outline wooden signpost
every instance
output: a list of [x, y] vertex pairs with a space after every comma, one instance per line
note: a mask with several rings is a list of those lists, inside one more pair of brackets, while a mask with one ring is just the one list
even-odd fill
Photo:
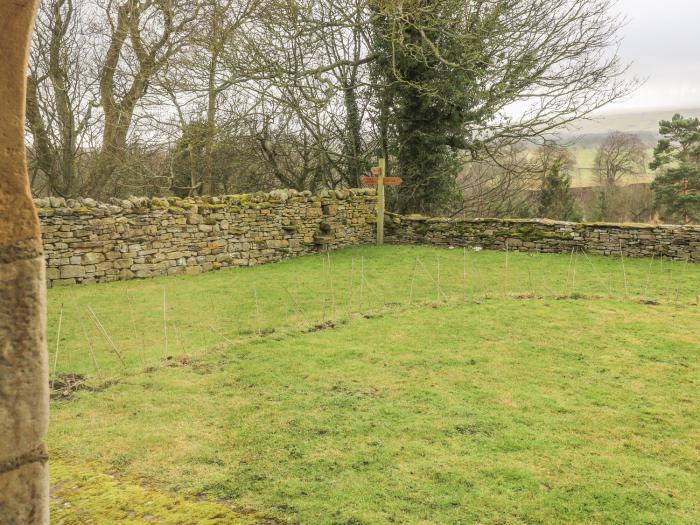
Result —
[[[398, 177], [383, 177], [383, 186], [397, 186], [402, 183], [402, 179]], [[366, 185], [378, 185], [379, 177], [365, 176], [361, 178], [361, 182]]]
[[383, 244], [384, 230], [385, 193], [384, 186], [397, 186], [402, 183], [402, 179], [398, 177], [385, 177], [385, 159], [381, 157], [378, 161], [378, 165], [371, 168], [372, 176], [366, 176], [361, 178], [362, 183], [368, 185], [377, 185], [377, 245]]

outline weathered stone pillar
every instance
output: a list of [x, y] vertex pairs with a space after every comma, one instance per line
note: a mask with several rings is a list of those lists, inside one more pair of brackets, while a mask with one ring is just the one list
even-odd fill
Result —
[[24, 112], [28, 45], [38, 0], [0, 0], [0, 523], [4, 525], [48, 524], [48, 480], [47, 457], [43, 442], [48, 422], [48, 381], [45, 333], [45, 290], [44, 267], [38, 221], [29, 190], [24, 142]]

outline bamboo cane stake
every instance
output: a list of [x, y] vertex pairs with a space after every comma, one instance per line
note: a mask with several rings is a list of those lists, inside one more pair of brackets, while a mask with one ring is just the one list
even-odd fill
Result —
[[645, 281], [645, 285], [643, 294], [644, 300], [648, 300], [648, 289], [650, 282], [651, 276], [651, 272], [655, 256], [653, 253], [647, 270], [647, 273]]
[[[128, 288], [126, 288], [126, 292], [127, 300], [129, 306], [130, 318], [133, 332], [138, 344], [139, 337], [138, 332], [136, 325], [134, 312], [132, 300]], [[139, 354], [140, 358], [141, 366], [145, 366], [145, 345], [144, 334], [142, 330], [140, 339], [141, 341], [140, 350]]]
[[256, 286], [253, 286], [254, 296], [255, 300], [256, 314], [256, 323], [258, 337], [262, 335], [261, 328], [260, 309], [258, 295]]
[[90, 338], [84, 323], [82, 316], [81, 316], [76, 303], [74, 305], [80, 326], [88, 344], [88, 349], [91, 356], [92, 361], [97, 374], [101, 381], [104, 381], [100, 368], [97, 362], [91, 338]]
[[57, 332], [55, 351], [54, 359], [52, 376], [50, 389], [53, 390], [56, 374], [59, 351], [60, 340], [62, 323], [63, 315], [63, 304], [61, 304], [58, 323]]
[[467, 258], [466, 247], [463, 247], [462, 282], [462, 292], [465, 302], [467, 299]]
[[621, 241], [618, 239], [619, 246], [620, 252], [620, 257], [623, 273], [625, 289], [625, 296], [629, 298], [629, 291], [627, 275], [625, 266], [624, 262], [624, 258], [623, 254]]
[[413, 301], [414, 291], [414, 284], [417, 266], [418, 264], [418, 257], [416, 257], [416, 259], [414, 263], [410, 284], [409, 299], [409, 305], [411, 305]]
[[329, 278], [331, 293], [331, 315], [334, 320], [336, 319], [336, 306], [334, 285], [332, 268], [331, 261], [330, 252], [327, 250], [326, 252], [328, 264], [328, 270]]
[[98, 329], [111, 348], [118, 358], [123, 367], [127, 367], [120, 352], [114, 342], [101, 322], [91, 307], [88, 304], [87, 308], [92, 318]]
[[164, 344], [164, 357], [168, 355], [168, 343], [167, 322], [167, 303], [166, 290], [163, 286], [163, 322]]

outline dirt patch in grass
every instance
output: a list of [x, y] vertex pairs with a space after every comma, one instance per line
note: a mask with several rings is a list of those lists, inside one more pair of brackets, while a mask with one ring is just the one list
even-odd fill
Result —
[[98, 384], [89, 383], [85, 375], [81, 374], [67, 373], [62, 373], [57, 375], [54, 379], [50, 381], [50, 398], [53, 400], [69, 400], [73, 399], [75, 392], [82, 391], [98, 392], [102, 391], [116, 383], [115, 380], [104, 381]]
[[168, 368], [175, 368], [186, 367], [190, 368], [194, 373], [205, 374], [211, 373], [212, 369], [210, 365], [201, 360], [188, 355], [181, 355], [179, 356], [168, 356], [165, 360], [165, 366]]
[[316, 332], [324, 330], [332, 329], [336, 327], [336, 324], [332, 321], [328, 320], [330, 321], [325, 321], [321, 323], [316, 324], [309, 328], [308, 332]]

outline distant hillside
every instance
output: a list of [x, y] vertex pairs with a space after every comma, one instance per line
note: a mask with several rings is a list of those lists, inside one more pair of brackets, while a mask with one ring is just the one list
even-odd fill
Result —
[[646, 111], [635, 111], [601, 114], [586, 120], [581, 120], [574, 123], [568, 131], [561, 133], [561, 139], [566, 142], [572, 142], [581, 147], [596, 147], [608, 133], [615, 131], [621, 131], [639, 134], [643, 141], [651, 147], [655, 144], [659, 137], [658, 132], [658, 124], [660, 120], [667, 120], [677, 113], [687, 116], [700, 117], [700, 107], [674, 110], [670, 109], [653, 109]]

